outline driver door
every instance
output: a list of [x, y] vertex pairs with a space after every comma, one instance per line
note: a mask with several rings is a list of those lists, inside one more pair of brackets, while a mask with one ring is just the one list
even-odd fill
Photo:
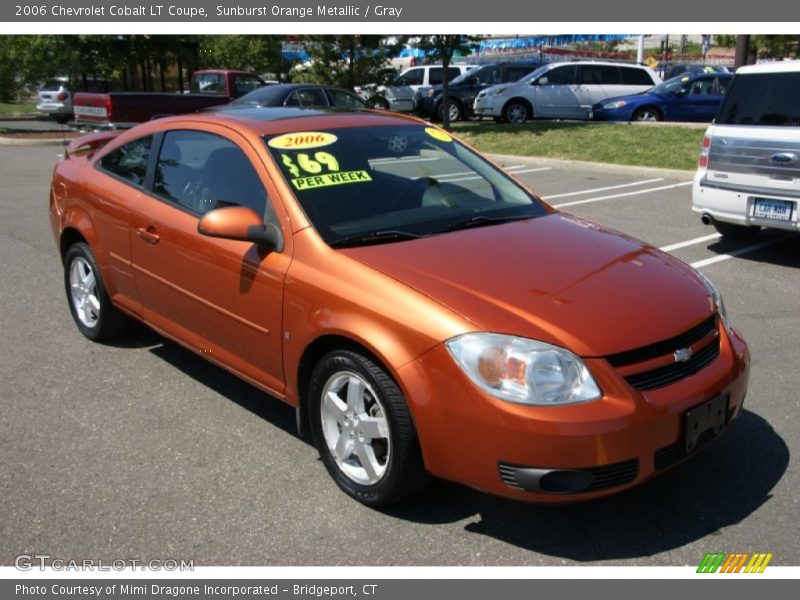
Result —
[[281, 252], [267, 252], [252, 243], [207, 237], [197, 232], [199, 218], [206, 212], [224, 206], [245, 205], [287, 230], [272, 207], [269, 196], [276, 197], [267, 173], [253, 147], [226, 129], [209, 126], [204, 130], [171, 130], [159, 135], [156, 144], [159, 153], [150, 168], [148, 192], [141, 195], [131, 217], [132, 266], [146, 322], [199, 353], [278, 393], [283, 392], [282, 335], [282, 289], [291, 254], [290, 236], [286, 236], [286, 248]]

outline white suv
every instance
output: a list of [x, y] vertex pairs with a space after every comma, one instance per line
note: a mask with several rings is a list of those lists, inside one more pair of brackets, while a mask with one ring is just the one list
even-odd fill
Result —
[[741, 67], [729, 87], [715, 119], [705, 134], [693, 186], [692, 210], [701, 214], [704, 223], [713, 225], [725, 237], [752, 237], [763, 227], [798, 230], [798, 203], [800, 199], [800, 80], [800, 60]]
[[474, 112], [479, 116], [493, 117], [498, 121], [519, 123], [534, 118], [588, 119], [593, 104], [611, 97], [633, 94], [649, 89], [661, 81], [653, 70], [643, 65], [598, 61], [553, 62], [543, 66], [514, 83], [490, 87], [479, 94], [474, 103]]

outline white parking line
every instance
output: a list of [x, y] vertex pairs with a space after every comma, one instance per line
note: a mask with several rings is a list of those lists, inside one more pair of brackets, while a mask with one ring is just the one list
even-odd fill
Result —
[[564, 203], [552, 205], [554, 208], [558, 208], [596, 202], [617, 198], [643, 194], [681, 187], [692, 184], [692, 181], [685, 182], [641, 190], [619, 194], [610, 195]]
[[722, 237], [720, 233], [715, 233], [704, 236], [673, 244], [658, 248], [666, 252], [670, 252], [678, 249], [690, 246], [712, 240]]
[[[463, 173], [451, 173], [453, 174], [440, 175], [437, 179], [443, 182], [452, 182], [474, 180], [479, 179], [483, 179], [483, 177], [478, 175], [466, 177], [461, 177], [451, 178]], [[540, 167], [542, 168], [537, 168], [521, 170], [511, 171], [510, 174], [515, 175], [521, 173], [537, 172], [542, 171], [551, 170], [553, 167]]]
[[643, 180], [630, 183], [616, 185], [566, 193], [545, 196], [541, 197], [546, 200], [585, 194], [623, 188], [643, 185], [651, 183], [655, 183], [665, 180], [662, 178], [656, 178], [654, 179]]
[[778, 243], [796, 235], [794, 234], [789, 234], [778, 237], [755, 244], [734, 250], [730, 252], [691, 263], [691, 266], [695, 268], [701, 268], [713, 264], [727, 260], [734, 257], [738, 256]]
[[400, 164], [416, 162], [423, 162], [436, 161], [440, 160], [440, 157], [427, 157], [425, 158], [394, 158], [376, 159], [368, 161], [372, 164]]

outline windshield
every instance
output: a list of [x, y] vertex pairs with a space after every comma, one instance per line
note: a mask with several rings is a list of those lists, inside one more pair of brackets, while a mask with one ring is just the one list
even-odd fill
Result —
[[479, 68], [468, 70], [448, 82], [452, 85], [457, 85], [461, 84], [470, 78], [479, 77], [479, 74], [486, 69], [492, 67], [492, 65], [485, 65]]
[[547, 214], [549, 209], [502, 172], [440, 130], [422, 125], [403, 125], [350, 128], [321, 131], [303, 131], [266, 138], [267, 146], [312, 224], [328, 243], [335, 246], [374, 243], [379, 237], [383, 242], [441, 233], [466, 226], [486, 225], [504, 220], [525, 219]]
[[685, 86], [690, 82], [691, 78], [688, 74], [682, 74], [662, 82], [651, 89], [652, 93], [661, 94], [671, 93], [676, 91]]
[[270, 106], [282, 96], [287, 91], [282, 86], [274, 85], [268, 85], [256, 89], [232, 101], [231, 104], [239, 105]]
[[724, 125], [787, 126], [800, 126], [800, 104], [797, 100], [800, 95], [800, 72], [776, 73], [737, 74], [733, 79], [720, 109], [716, 123]]
[[552, 62], [551, 64], [542, 66], [537, 68], [531, 72], [517, 80], [517, 83], [528, 82], [540, 76], [545, 73], [553, 66]]

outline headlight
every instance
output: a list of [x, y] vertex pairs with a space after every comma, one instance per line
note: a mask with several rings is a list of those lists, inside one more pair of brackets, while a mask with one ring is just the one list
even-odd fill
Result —
[[709, 278], [702, 273], [698, 271], [697, 272], [705, 285], [715, 305], [716, 310], [719, 314], [722, 320], [727, 324], [727, 314], [723, 299], [720, 292]]
[[426, 92], [426, 96], [430, 98], [435, 96], [438, 94], [437, 90], [431, 89]]
[[508, 88], [510, 86], [503, 86], [495, 88], [494, 88], [487, 91], [487, 95], [500, 95], [505, 92]]
[[626, 102], [622, 100], [618, 100], [618, 101], [609, 102], [602, 105], [604, 109], [609, 110], [614, 109], [618, 109], [623, 108], [626, 104]]
[[453, 359], [477, 386], [494, 397], [510, 402], [542, 406], [550, 406], [592, 401], [602, 397], [602, 393], [582, 361], [570, 351], [538, 341], [495, 333], [468, 333], [448, 340], [445, 344]]

